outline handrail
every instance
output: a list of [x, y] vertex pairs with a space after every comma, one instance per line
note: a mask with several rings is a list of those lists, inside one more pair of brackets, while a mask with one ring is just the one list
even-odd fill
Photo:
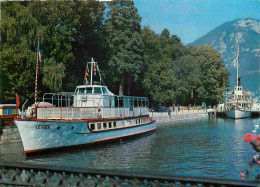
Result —
[[260, 180], [251, 180], [231, 179], [211, 177], [188, 176], [172, 174], [165, 174], [152, 172], [130, 171], [102, 169], [73, 167], [67, 166], [33, 164], [17, 162], [0, 162], [0, 173], [3, 175], [0, 179], [0, 184], [16, 185], [23, 186], [27, 185], [38, 186], [59, 186], [57, 185], [66, 186], [136, 186], [235, 186], [260, 186]]
[[26, 100], [22, 106], [22, 119], [24, 119], [24, 107], [28, 100], [27, 98]]

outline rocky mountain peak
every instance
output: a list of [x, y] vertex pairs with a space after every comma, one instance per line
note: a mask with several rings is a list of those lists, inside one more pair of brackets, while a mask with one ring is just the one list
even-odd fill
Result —
[[260, 22], [257, 20], [250, 18], [246, 18], [248, 19], [239, 19], [232, 24], [236, 27], [237, 27], [250, 29], [258, 33], [260, 33]]
[[242, 77], [242, 84], [245, 89], [257, 92], [259, 92], [260, 86], [260, 20], [255, 19], [251, 18], [246, 18], [244, 19], [237, 19], [232, 21], [226, 22], [219, 26], [214, 29], [205, 35], [196, 40], [188, 45], [209, 45], [213, 46], [216, 50], [220, 52], [223, 58], [224, 64], [227, 68], [227, 69], [231, 74], [230, 79], [231, 87], [235, 86], [236, 78], [236, 64], [237, 50], [239, 46], [239, 76]]

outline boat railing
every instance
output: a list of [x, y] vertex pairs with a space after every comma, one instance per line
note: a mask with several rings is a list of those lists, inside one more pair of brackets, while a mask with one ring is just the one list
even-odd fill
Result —
[[148, 107], [143, 107], [141, 112], [140, 110], [141, 109], [136, 107], [132, 109], [134, 110], [130, 112], [129, 108], [123, 107], [104, 108], [100, 107], [50, 107], [40, 107], [42, 108], [37, 108], [37, 118], [40, 119], [54, 119], [52, 120], [59, 119], [69, 120], [78, 119], [101, 118], [121, 118], [137, 116], [143, 115], [147, 115], [148, 113]]
[[144, 115], [148, 115], [148, 99], [144, 97], [123, 96], [111, 95], [94, 95], [80, 94], [61, 92], [63, 93], [48, 93], [44, 95], [43, 100], [44, 102], [48, 101], [51, 102], [51, 106], [37, 107], [37, 119], [62, 119], [66, 120], [75, 119], [104, 118], [120, 118]]

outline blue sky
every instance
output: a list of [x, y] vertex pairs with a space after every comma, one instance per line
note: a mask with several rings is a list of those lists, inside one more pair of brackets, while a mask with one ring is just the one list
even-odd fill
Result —
[[251, 18], [260, 19], [260, 0], [134, 0], [135, 5], [138, 9], [138, 11], [142, 18], [141, 25], [149, 25], [151, 29], [158, 33], [159, 33], [165, 28], [169, 29], [170, 33], [179, 36], [184, 44], [192, 42], [210, 31], [225, 22], [240, 18]]

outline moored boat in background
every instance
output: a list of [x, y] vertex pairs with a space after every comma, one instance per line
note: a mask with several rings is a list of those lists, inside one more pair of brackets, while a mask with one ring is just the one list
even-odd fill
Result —
[[252, 116], [256, 113], [257, 113], [256, 108], [257, 107], [252, 107], [257, 105], [255, 103], [254, 105], [254, 101], [252, 98], [252, 94], [249, 92], [245, 92], [242, 87], [240, 83], [241, 83], [241, 79], [238, 75], [238, 67], [239, 53], [239, 49], [238, 47], [237, 54], [236, 62], [237, 74], [236, 85], [233, 92], [226, 92], [225, 97], [225, 101], [222, 103], [218, 105], [217, 115], [234, 119], [248, 118]]

